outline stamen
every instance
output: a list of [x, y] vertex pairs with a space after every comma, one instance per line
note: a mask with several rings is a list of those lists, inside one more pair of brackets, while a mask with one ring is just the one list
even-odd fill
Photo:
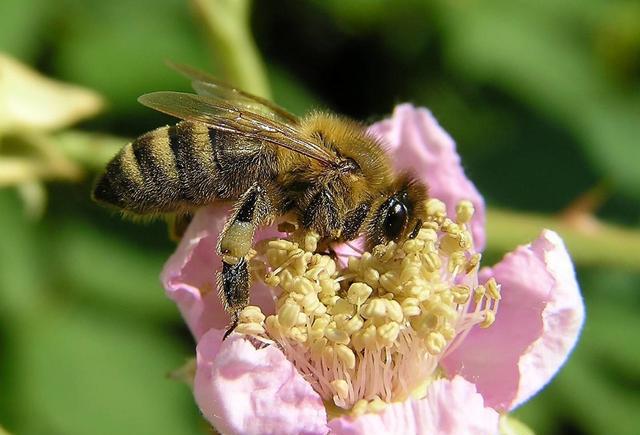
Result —
[[323, 398], [353, 413], [378, 412], [389, 402], [406, 398], [418, 391], [424, 391], [424, 385], [439, 376], [438, 365], [440, 360], [459, 345], [473, 326], [488, 327], [494, 322], [500, 298], [500, 286], [492, 279], [479, 286], [477, 275], [481, 255], [474, 252], [468, 225], [473, 214], [473, 205], [467, 201], [461, 202], [456, 209], [455, 221], [447, 217], [444, 202], [430, 198], [425, 205], [428, 216], [415, 238], [402, 242], [376, 246], [371, 253], [365, 252], [359, 257], [351, 256], [341, 270], [330, 256], [314, 253], [320, 239], [317, 234], [292, 233], [289, 240], [279, 239], [260, 244], [252, 263], [263, 262], [256, 270], [262, 270], [264, 282], [280, 290], [276, 303], [276, 314], [265, 317], [257, 307], [247, 307], [241, 313], [236, 331], [268, 342], [273, 340]]

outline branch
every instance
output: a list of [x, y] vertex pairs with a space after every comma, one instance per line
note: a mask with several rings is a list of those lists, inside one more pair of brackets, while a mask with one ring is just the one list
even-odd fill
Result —
[[251, 34], [249, 21], [250, 5], [250, 0], [191, 0], [197, 13], [203, 22], [207, 35], [207, 39], [213, 51], [213, 55], [217, 62], [223, 69], [225, 78], [242, 89], [268, 99], [271, 97], [265, 67]]
[[622, 267], [640, 271], [640, 231], [598, 221], [598, 225], [592, 226], [575, 225], [574, 221], [569, 221], [546, 215], [517, 212], [501, 209], [492, 208], [487, 211], [487, 230], [488, 250], [501, 253], [510, 251], [517, 245], [528, 243], [536, 238], [544, 227], [558, 232], [563, 238], [572, 257], [577, 264], [584, 265], [601, 265]]

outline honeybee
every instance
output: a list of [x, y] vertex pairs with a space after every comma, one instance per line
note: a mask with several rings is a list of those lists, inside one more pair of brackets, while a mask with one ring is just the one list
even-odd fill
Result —
[[240, 311], [248, 304], [250, 281], [247, 258], [257, 228], [272, 224], [275, 219], [287, 213], [304, 229], [317, 232], [325, 242], [353, 240], [364, 234], [369, 250], [378, 244], [415, 237], [422, 225], [427, 187], [409, 174], [395, 172], [381, 142], [357, 122], [326, 112], [313, 112], [300, 118], [273, 103], [222, 83], [205, 73], [186, 66], [172, 66], [190, 79], [197, 94], [174, 92], [156, 92], [140, 96], [139, 103], [181, 119], [176, 125], [162, 127], [144, 134], [125, 146], [109, 163], [94, 187], [93, 198], [98, 202], [116, 207], [126, 213], [141, 216], [167, 215], [188, 216], [198, 208], [219, 201], [233, 201], [235, 206], [219, 238], [216, 253], [222, 257], [222, 271], [217, 278], [219, 293], [225, 308], [233, 319], [227, 334], [235, 328]]

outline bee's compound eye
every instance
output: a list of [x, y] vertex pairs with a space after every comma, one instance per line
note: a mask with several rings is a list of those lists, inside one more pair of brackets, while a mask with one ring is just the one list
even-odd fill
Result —
[[390, 240], [397, 240], [402, 233], [407, 223], [408, 215], [406, 206], [395, 198], [391, 198], [388, 202], [387, 211], [383, 226], [385, 236]]

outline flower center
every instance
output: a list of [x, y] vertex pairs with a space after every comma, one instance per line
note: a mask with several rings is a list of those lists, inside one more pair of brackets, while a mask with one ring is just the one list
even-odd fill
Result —
[[248, 306], [241, 314], [237, 332], [251, 335], [265, 342], [275, 342], [324, 400], [356, 413], [379, 410], [387, 402], [403, 400], [438, 375], [439, 360], [462, 341], [472, 326], [488, 327], [493, 323], [500, 299], [499, 286], [493, 279], [479, 286], [477, 275], [481, 255], [474, 252], [468, 224], [473, 214], [473, 206], [467, 200], [460, 203], [454, 220], [447, 217], [445, 206], [440, 200], [430, 199], [426, 205], [428, 218], [414, 239], [379, 246], [359, 257], [349, 257], [346, 267], [340, 269], [330, 256], [315, 253], [318, 237], [312, 234], [292, 233], [289, 240], [281, 239], [268, 241], [258, 246], [258, 254], [251, 261], [254, 271], [270, 286], [278, 289], [275, 314], [265, 318], [258, 307]]

